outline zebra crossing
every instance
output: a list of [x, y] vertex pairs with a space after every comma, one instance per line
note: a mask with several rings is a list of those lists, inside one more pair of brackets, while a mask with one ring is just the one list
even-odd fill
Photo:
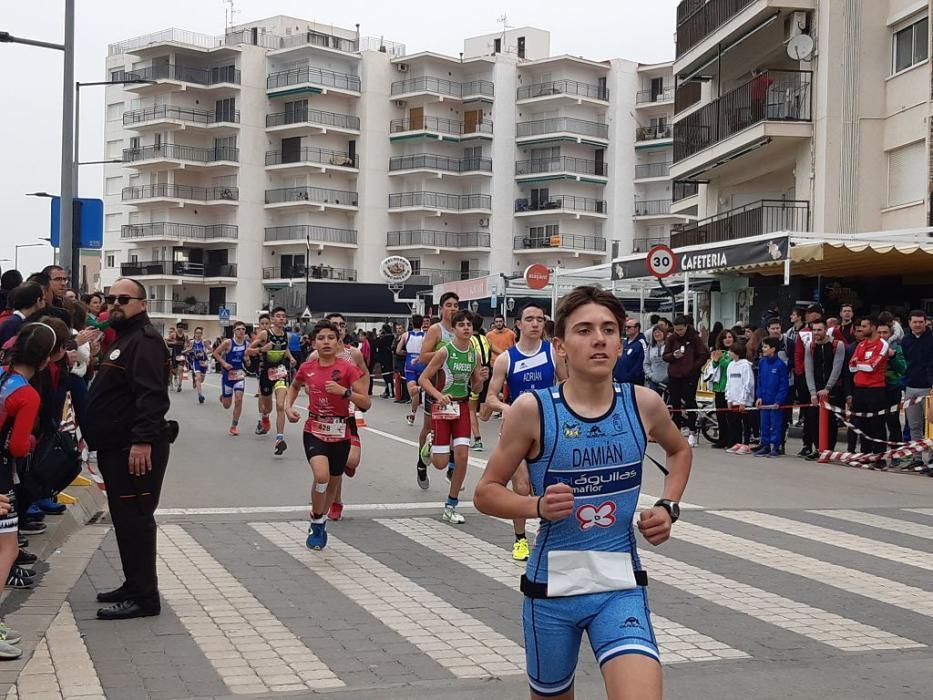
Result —
[[[239, 695], [302, 691], [346, 693], [427, 681], [468, 683], [494, 679], [522, 683], [524, 668], [518, 584], [523, 565], [510, 560], [510, 527], [499, 520], [468, 513], [466, 525], [457, 529], [417, 509], [395, 513], [389, 508], [353, 512], [345, 521], [330, 524], [328, 548], [314, 553], [303, 546], [307, 525], [292, 513], [248, 514], [206, 521], [184, 514], [161, 526], [159, 567], [165, 610], [161, 623], [172, 628], [164, 636], [183, 635], [193, 642], [184, 663], [205, 680], [197, 690]], [[933, 510], [887, 509], [764, 512], [741, 510], [692, 510], [677, 524], [672, 542], [656, 549], [642, 543], [640, 554], [649, 573], [652, 619], [664, 663], [683, 671], [787, 660], [897, 654], [933, 647], [933, 582], [928, 575], [933, 557]], [[94, 666], [104, 665], [102, 636], [115, 629], [75, 614]], [[588, 648], [581, 651], [581, 678], [599, 679]], [[106, 696], [115, 697], [114, 678], [101, 675], [100, 682]]]

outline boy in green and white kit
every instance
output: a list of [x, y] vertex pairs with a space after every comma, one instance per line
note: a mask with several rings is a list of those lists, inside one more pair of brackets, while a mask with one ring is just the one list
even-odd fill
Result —
[[[473, 327], [469, 315], [461, 310], [453, 316], [454, 338], [436, 352], [419, 379], [420, 386], [435, 401], [432, 407], [433, 443], [431, 450], [432, 465], [440, 471], [447, 468], [451, 449], [454, 457], [454, 471], [451, 475], [449, 496], [442, 516], [444, 520], [453, 524], [463, 524], [464, 518], [456, 509], [459, 502], [459, 493], [465, 478], [472, 436], [471, 431], [468, 400], [471, 389], [478, 393], [483, 384], [482, 369], [478, 364], [475, 351], [471, 341]], [[439, 371], [443, 371], [444, 382], [440, 389], [431, 380]]]

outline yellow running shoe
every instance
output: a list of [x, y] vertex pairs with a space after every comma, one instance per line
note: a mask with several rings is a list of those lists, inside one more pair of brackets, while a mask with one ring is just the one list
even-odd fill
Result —
[[529, 557], [529, 546], [526, 538], [522, 538], [515, 541], [512, 552], [513, 559], [517, 561], [526, 561]]

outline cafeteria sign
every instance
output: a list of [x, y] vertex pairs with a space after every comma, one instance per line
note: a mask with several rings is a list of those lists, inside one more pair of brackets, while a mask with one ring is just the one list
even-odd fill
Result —
[[[721, 272], [726, 270], [749, 265], [780, 262], [787, 259], [789, 252], [789, 237], [785, 234], [780, 234], [771, 239], [765, 239], [716, 247], [706, 247], [692, 250], [694, 246], [674, 250], [677, 255], [677, 268], [675, 272]], [[629, 260], [622, 260], [612, 263], [611, 272], [612, 280], [634, 279], [652, 276], [644, 257], [640, 256]]]

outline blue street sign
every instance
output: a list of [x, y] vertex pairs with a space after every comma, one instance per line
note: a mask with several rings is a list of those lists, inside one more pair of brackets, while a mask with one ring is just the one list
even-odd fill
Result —
[[[103, 203], [102, 199], [78, 198], [75, 202], [74, 210], [75, 230], [79, 231], [79, 247], [83, 249], [101, 249], [103, 241]], [[60, 248], [59, 234], [60, 230], [60, 197], [52, 197], [50, 224], [50, 242], [53, 248]]]
[[227, 307], [218, 307], [218, 319], [221, 321], [229, 321], [231, 316], [230, 311]]

